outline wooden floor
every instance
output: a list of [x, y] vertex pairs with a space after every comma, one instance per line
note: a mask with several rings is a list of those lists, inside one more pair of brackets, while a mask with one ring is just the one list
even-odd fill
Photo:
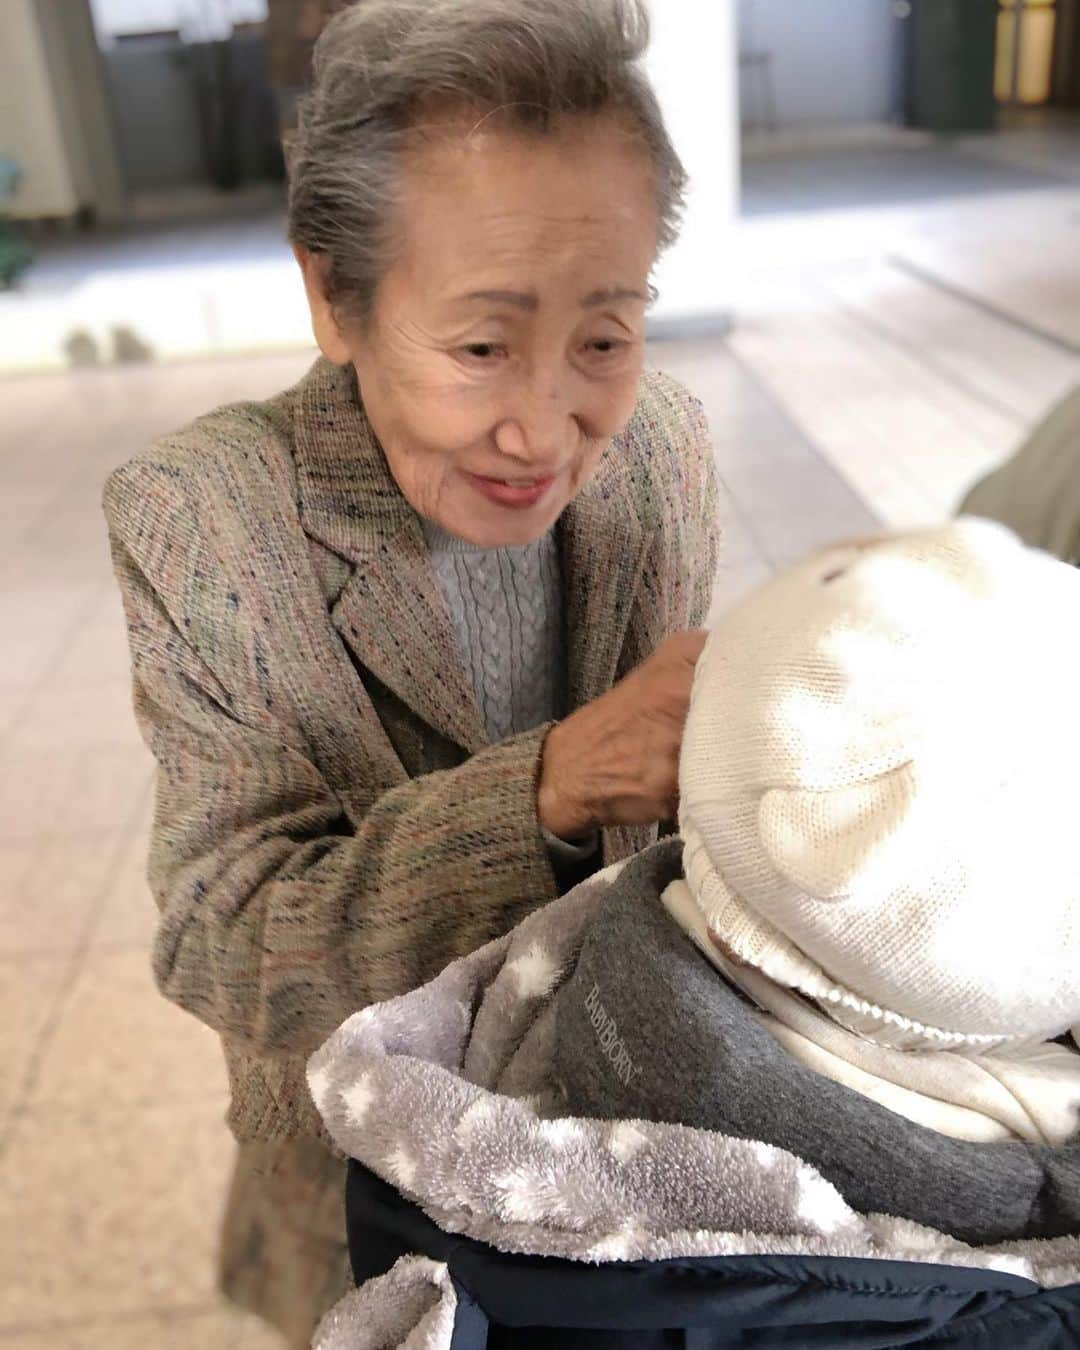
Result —
[[[232, 1149], [221, 1121], [227, 1088], [214, 1035], [164, 1002], [152, 987], [146, 956], [154, 915], [142, 878], [152, 767], [132, 728], [123, 633], [97, 504], [105, 473], [154, 436], [223, 400], [269, 394], [302, 373], [308, 354], [198, 364], [99, 370], [13, 381], [0, 386], [0, 606], [5, 620], [0, 682], [0, 1124], [0, 1350], [255, 1349], [273, 1338], [221, 1306], [212, 1281], [217, 1220]], [[738, 324], [726, 341], [663, 344], [651, 359], [685, 380], [707, 404], [724, 485], [725, 550], [719, 605], [807, 549], [874, 524], [906, 525], [947, 516], [967, 483], [1012, 449], [1058, 395], [1080, 378], [1076, 356], [874, 255], [802, 269], [762, 266], [743, 277]]]

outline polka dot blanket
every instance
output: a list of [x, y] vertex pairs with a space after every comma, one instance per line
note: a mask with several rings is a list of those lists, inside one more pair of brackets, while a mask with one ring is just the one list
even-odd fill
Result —
[[[818, 1172], [797, 1157], [769, 1144], [668, 1124], [563, 1117], [551, 1070], [557, 993], [573, 967], [591, 918], [610, 887], [619, 885], [626, 863], [608, 869], [528, 918], [509, 934], [450, 966], [431, 983], [398, 999], [364, 1009], [345, 1022], [308, 1062], [308, 1085], [329, 1133], [340, 1149], [389, 1183], [442, 1228], [507, 1251], [593, 1262], [750, 1254], [848, 1256], [989, 1268], [1015, 1273], [1048, 1288], [1080, 1282], [1080, 1237], [974, 1247], [902, 1219], [856, 1212]], [[359, 1350], [360, 1346], [406, 1344], [413, 1350], [445, 1350], [450, 1344], [456, 1294], [441, 1264], [419, 1256], [401, 1259], [391, 1272], [349, 1295], [325, 1320], [314, 1344], [321, 1350]]]

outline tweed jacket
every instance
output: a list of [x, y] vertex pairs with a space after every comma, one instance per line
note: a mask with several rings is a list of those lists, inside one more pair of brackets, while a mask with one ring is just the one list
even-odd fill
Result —
[[[489, 745], [417, 518], [396, 486], [361, 406], [352, 369], [319, 360], [299, 385], [268, 401], [223, 407], [156, 443], [110, 476], [103, 499], [128, 623], [136, 716], [158, 765], [149, 879], [161, 916], [153, 954], [161, 991], [223, 1035], [232, 1091], [229, 1122], [239, 1140], [278, 1139], [314, 1134], [319, 1126], [304, 1083], [304, 1059], [350, 1012], [420, 986], [452, 961], [505, 932], [557, 893], [534, 802], [545, 727]], [[713, 455], [700, 405], [670, 378], [649, 372], [642, 379], [636, 412], [557, 526], [564, 580], [570, 707], [598, 697], [674, 631], [704, 622], [718, 553]], [[604, 832], [606, 862], [645, 846], [656, 831], [616, 829]]]
[[1073, 565], [1080, 565], [1080, 385], [1067, 394], [1025, 439], [1015, 454], [972, 487], [959, 508], [959, 514], [981, 516], [1006, 524], [1030, 547], [1040, 548]]

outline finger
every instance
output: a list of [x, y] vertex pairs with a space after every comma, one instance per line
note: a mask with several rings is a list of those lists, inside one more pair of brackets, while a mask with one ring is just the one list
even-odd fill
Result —
[[699, 659], [708, 639], [708, 633], [704, 630], [691, 630], [677, 635], [678, 649], [686, 658], [695, 662]]

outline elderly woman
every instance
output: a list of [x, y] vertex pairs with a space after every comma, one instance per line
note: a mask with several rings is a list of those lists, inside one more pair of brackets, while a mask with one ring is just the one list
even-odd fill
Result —
[[672, 380], [643, 370], [644, 320], [655, 256], [675, 236], [683, 175], [639, 62], [647, 36], [639, 0], [363, 0], [326, 28], [292, 154], [289, 223], [322, 357], [298, 385], [265, 402], [223, 407], [150, 448], [111, 477], [105, 503], [130, 632], [137, 716], [159, 764], [150, 876], [161, 914], [154, 966], [162, 992], [221, 1033], [233, 1091], [229, 1122], [242, 1146], [224, 1242], [226, 1289], [305, 1345], [315, 1317], [338, 1294], [343, 1276], [342, 1167], [323, 1142], [304, 1082], [304, 1058], [354, 1009], [407, 991], [520, 920], [595, 867], [641, 848], [673, 814], [680, 740], [717, 555], [712, 455], [699, 405]]

